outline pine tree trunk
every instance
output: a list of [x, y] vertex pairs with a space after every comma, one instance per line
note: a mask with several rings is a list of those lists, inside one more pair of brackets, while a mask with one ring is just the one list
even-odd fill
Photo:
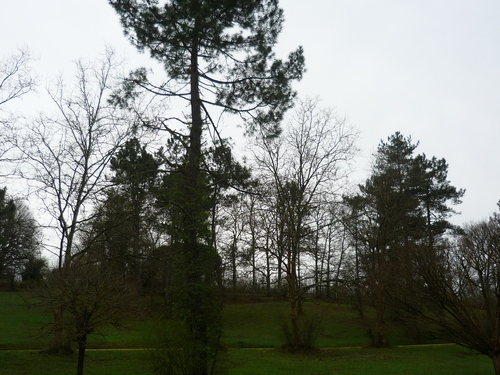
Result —
[[179, 198], [179, 214], [177, 226], [178, 233], [173, 237], [179, 238], [177, 258], [179, 257], [182, 275], [177, 280], [178, 299], [182, 301], [179, 312], [186, 324], [187, 332], [189, 336], [186, 350], [190, 350], [192, 356], [189, 363], [181, 364], [189, 368], [188, 373], [192, 375], [208, 375], [211, 371], [215, 358], [213, 354], [216, 350], [218, 330], [220, 329], [219, 314], [220, 310], [214, 276], [217, 255], [214, 248], [210, 244], [210, 229], [208, 223], [209, 212], [207, 202], [209, 198], [208, 189], [204, 182], [200, 167], [202, 160], [201, 144], [203, 127], [202, 106], [199, 90], [198, 49], [198, 42], [195, 34], [192, 41], [191, 62], [191, 123], [186, 164], [182, 168], [180, 175]]

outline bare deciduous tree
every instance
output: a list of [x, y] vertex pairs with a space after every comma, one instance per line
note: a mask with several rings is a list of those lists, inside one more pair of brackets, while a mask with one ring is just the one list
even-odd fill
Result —
[[[55, 108], [55, 113], [41, 115], [35, 120], [24, 124], [16, 123], [8, 127], [8, 141], [15, 153], [13, 160], [17, 161], [15, 173], [28, 183], [29, 190], [28, 194], [34, 193], [40, 200], [45, 212], [51, 219], [44, 227], [53, 230], [55, 235], [47, 235], [49, 239], [57, 239], [57, 244], [48, 244], [47, 249], [58, 257], [58, 269], [68, 268], [76, 257], [86, 251], [85, 247], [76, 250], [75, 243], [78, 233], [86, 228], [86, 224], [92, 217], [92, 207], [105, 186], [105, 172], [112, 156], [126, 138], [133, 123], [108, 103], [116, 77], [118, 65], [112, 51], [108, 50], [103, 58], [98, 62], [88, 63], [81, 61], [77, 63], [76, 83], [68, 88], [62, 78], [48, 94]], [[53, 348], [54, 352], [67, 351], [69, 344], [64, 336], [63, 327], [63, 308], [57, 308], [54, 312], [55, 322]]]
[[40, 199], [46, 211], [53, 218], [51, 226], [57, 229], [58, 244], [52, 252], [58, 256], [59, 268], [70, 263], [74, 253], [74, 240], [83, 223], [89, 219], [88, 214], [94, 198], [100, 193], [105, 181], [104, 174], [112, 156], [129, 133], [132, 123], [107, 102], [119, 67], [111, 50], [107, 52], [101, 61], [93, 63], [77, 62], [76, 82], [73, 87], [67, 87], [61, 79], [49, 94], [55, 109], [55, 114], [43, 114], [31, 122], [9, 127], [9, 142], [17, 152], [17, 159], [16, 173], [28, 182], [30, 192], [34, 192]]
[[27, 49], [19, 49], [17, 53], [0, 60], [0, 125], [2, 128], [0, 132], [0, 158], [3, 159], [9, 150], [9, 144], [4, 140], [5, 132], [4, 128], [13, 122], [15, 116], [7, 111], [7, 103], [19, 98], [36, 88], [36, 80], [31, 76], [30, 64], [32, 60], [30, 53]]
[[[67, 268], [54, 270], [47, 278], [43, 287], [39, 289], [34, 305], [50, 312], [62, 309], [65, 314], [63, 328], [68, 338], [76, 342], [78, 347], [77, 375], [83, 375], [85, 354], [87, 342], [89, 336], [103, 333], [103, 329], [110, 327], [120, 328], [124, 320], [132, 317], [134, 312], [131, 302], [131, 297], [123, 280], [114, 273], [109, 271], [104, 264], [89, 264], [85, 262], [76, 261]], [[44, 328], [49, 331], [61, 329], [54, 322]]]
[[36, 85], [36, 80], [32, 77], [29, 65], [32, 60], [30, 52], [26, 49], [19, 49], [17, 53], [0, 61], [0, 108], [9, 101], [21, 97], [34, 89]]
[[304, 345], [300, 332], [299, 317], [301, 296], [310, 286], [301, 284], [299, 270], [300, 254], [306, 250], [307, 238], [313, 234], [312, 211], [317, 209], [326, 202], [333, 202], [349, 170], [348, 166], [355, 153], [356, 132], [342, 119], [336, 118], [331, 110], [320, 109], [318, 100], [307, 100], [299, 103], [292, 119], [281, 137], [276, 139], [261, 138], [261, 142], [255, 156], [256, 161], [264, 180], [268, 181], [269, 193], [276, 197], [275, 208], [284, 229], [284, 241], [285, 257], [283, 266], [286, 276], [293, 338], [292, 349], [301, 349]]
[[474, 350], [491, 358], [495, 369], [495, 374], [500, 374], [500, 216], [496, 214], [488, 220], [470, 224], [465, 227], [464, 231], [452, 245], [438, 252], [420, 251], [414, 262], [418, 267], [416, 271], [419, 277], [413, 281], [410, 292], [413, 298], [403, 301], [410, 310], [418, 313], [434, 329], [433, 334]]

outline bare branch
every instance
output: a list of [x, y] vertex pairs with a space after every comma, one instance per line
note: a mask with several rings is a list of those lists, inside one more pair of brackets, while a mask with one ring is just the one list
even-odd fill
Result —
[[35, 89], [36, 85], [36, 80], [31, 75], [29, 64], [34, 60], [27, 49], [19, 49], [18, 52], [10, 57], [0, 61], [0, 107], [10, 101], [20, 97]]

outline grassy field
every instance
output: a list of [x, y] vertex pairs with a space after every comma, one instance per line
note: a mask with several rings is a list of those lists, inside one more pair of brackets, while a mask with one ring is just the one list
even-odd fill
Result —
[[[454, 345], [407, 346], [411, 343], [397, 327], [390, 327], [390, 337], [394, 347], [387, 349], [376, 349], [366, 348], [367, 338], [355, 313], [348, 306], [319, 302], [308, 302], [305, 306], [306, 318], [319, 323], [317, 345], [321, 349], [308, 355], [291, 355], [280, 350], [280, 327], [287, 315], [287, 307], [285, 302], [263, 302], [255, 303], [227, 304], [224, 310], [225, 332], [223, 340], [228, 350], [222, 357], [228, 374], [347, 374], [419, 374], [456, 375], [493, 374], [491, 362], [487, 357], [478, 355]], [[63, 374], [74, 373], [76, 369], [76, 356], [56, 357], [40, 354], [38, 350], [46, 346], [47, 338], [39, 336], [39, 327], [52, 319], [49, 316], [26, 309], [23, 299], [18, 294], [0, 292], [0, 375], [37, 374]], [[148, 319], [131, 323], [122, 331], [108, 331], [105, 337], [95, 337], [90, 341], [86, 361], [86, 373], [99, 375], [110, 374], [149, 374], [148, 363], [148, 350], [141, 350], [151, 346], [161, 325], [160, 320]]]

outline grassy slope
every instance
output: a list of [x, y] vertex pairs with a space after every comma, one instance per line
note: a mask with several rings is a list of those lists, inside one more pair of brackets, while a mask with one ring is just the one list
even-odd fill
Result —
[[40, 339], [40, 327], [46, 324], [50, 321], [50, 316], [34, 312], [26, 308], [26, 304], [21, 295], [15, 293], [5, 292], [0, 292], [0, 349], [22, 349], [27, 348], [38, 349], [43, 347], [44, 341]]
[[[281, 327], [288, 317], [288, 304], [284, 302], [266, 302], [264, 303], [254, 303], [227, 305], [225, 309], [225, 342], [228, 347], [280, 347]], [[311, 301], [304, 304], [304, 312], [303, 321], [311, 321], [318, 324], [317, 329], [318, 336], [316, 342], [317, 347], [342, 347], [367, 346], [367, 336], [356, 313], [347, 305]], [[388, 329], [391, 343], [395, 345], [410, 344], [415, 343], [407, 341], [402, 330], [390, 325]]]
[[[225, 329], [223, 341], [226, 346], [232, 348], [275, 348], [280, 346], [281, 325], [286, 321], [288, 314], [287, 302], [262, 302], [253, 303], [227, 304], [224, 310], [224, 319]], [[42, 347], [47, 338], [40, 338], [39, 327], [51, 321], [51, 316], [32, 310], [27, 310], [20, 294], [0, 292], [0, 349], [38, 349]], [[304, 306], [305, 315], [302, 320], [318, 322], [318, 329], [317, 346], [322, 347], [366, 346], [367, 340], [366, 335], [355, 312], [346, 305], [341, 305], [322, 302], [306, 302]], [[122, 331], [111, 330], [105, 331], [105, 337], [97, 336], [91, 336], [88, 348], [142, 348], [151, 346], [156, 333], [160, 328], [161, 322], [150, 319], [143, 321], [129, 322]], [[406, 339], [400, 329], [389, 326], [389, 334], [392, 344], [397, 345], [412, 343]]]
[[[283, 301], [248, 304], [228, 304], [224, 312], [225, 328], [224, 344], [230, 348], [254, 348], [250, 349], [230, 349], [226, 356], [228, 374], [385, 374], [484, 374], [493, 373], [489, 358], [476, 355], [455, 346], [409, 347], [379, 350], [358, 348], [324, 350], [311, 356], [298, 355], [294, 356], [275, 350], [260, 350], [256, 348], [275, 348], [280, 346], [280, 327], [287, 315], [287, 305]], [[41, 324], [50, 320], [50, 316], [26, 310], [23, 300], [17, 294], [0, 292], [0, 350], [0, 374], [65, 374], [74, 372], [76, 357], [50, 357], [39, 354], [36, 350], [44, 346], [44, 340], [34, 340]], [[356, 314], [346, 306], [312, 302], [305, 305], [306, 318], [319, 321], [319, 336], [317, 344], [322, 347], [333, 347], [364, 346], [367, 341]], [[132, 350], [128, 351], [88, 351], [86, 363], [86, 374], [146, 374], [147, 351]], [[94, 338], [89, 344], [89, 348], [141, 348], [150, 346], [160, 323], [151, 319], [132, 323], [123, 331], [109, 331], [105, 338]], [[390, 333], [394, 344], [405, 344], [401, 331], [392, 329]], [[12, 351], [4, 349], [31, 349], [24, 351]]]

